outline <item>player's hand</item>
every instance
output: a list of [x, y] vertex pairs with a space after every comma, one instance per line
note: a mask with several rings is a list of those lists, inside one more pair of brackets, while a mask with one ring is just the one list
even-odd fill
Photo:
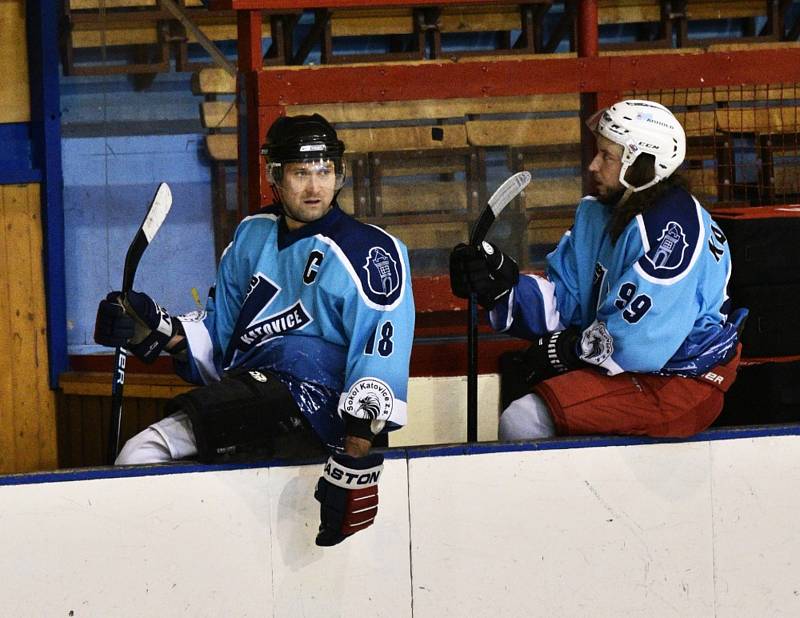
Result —
[[325, 465], [322, 477], [318, 480], [314, 496], [320, 503], [320, 525], [316, 540], [317, 546], [331, 546], [339, 543], [355, 533], [366, 528], [372, 524], [376, 516], [378, 508], [378, 483], [383, 467], [383, 454], [370, 454], [363, 457], [354, 457], [344, 454], [337, 454], [330, 457]]
[[174, 319], [146, 294], [132, 291], [123, 296], [121, 292], [113, 291], [99, 304], [95, 330], [95, 341], [99, 344], [114, 347], [124, 347], [145, 363], [152, 363], [175, 335], [181, 333], [179, 321]]
[[587, 365], [578, 355], [578, 344], [581, 333], [577, 328], [572, 327], [562, 331], [548, 334], [538, 338], [533, 343], [523, 354], [522, 361], [526, 374], [526, 381], [531, 385], [564, 372]]
[[97, 344], [112, 347], [124, 347], [135, 334], [135, 322], [126, 312], [121, 300], [121, 292], [112, 292], [105, 299], [100, 301], [97, 312], [94, 333], [94, 339]]
[[479, 304], [488, 309], [492, 308], [509, 293], [519, 280], [519, 270], [515, 261], [491, 243], [483, 242], [478, 248], [462, 243], [458, 244], [450, 254], [450, 277], [452, 292], [457, 297], [468, 298], [471, 293], [475, 293]]

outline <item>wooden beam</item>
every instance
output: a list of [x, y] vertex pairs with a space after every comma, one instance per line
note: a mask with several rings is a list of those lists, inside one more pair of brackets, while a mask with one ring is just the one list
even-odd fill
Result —
[[[148, 374], [135, 374], [127, 373], [126, 378], [124, 396], [132, 398], [145, 398], [168, 399], [193, 389], [196, 385], [188, 384], [176, 375]], [[111, 374], [103, 372], [67, 372], [61, 375], [60, 384], [62, 392], [67, 395], [104, 396], [109, 398], [111, 394]]]
[[3, 78], [0, 82], [0, 123], [9, 123], [26, 122], [30, 120], [30, 93], [25, 21], [24, 2], [0, 2], [0, 58], [5, 59]]
[[49, 389], [47, 332], [44, 288], [43, 241], [39, 185], [0, 185], [0, 348], [5, 352], [0, 358], [0, 408], [3, 418], [0, 424], [0, 473], [20, 472], [51, 469], [57, 466], [54, 393]]
[[467, 137], [470, 145], [486, 147], [491, 146], [523, 146], [538, 145], [571, 144], [580, 142], [580, 125], [579, 118], [567, 118], [530, 119], [520, 120], [484, 120], [470, 121], [466, 122]]

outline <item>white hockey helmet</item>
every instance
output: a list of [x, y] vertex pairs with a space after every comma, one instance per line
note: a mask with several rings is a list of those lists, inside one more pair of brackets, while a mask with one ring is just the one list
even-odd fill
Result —
[[[684, 129], [669, 109], [662, 105], [653, 101], [629, 99], [617, 103], [594, 114], [587, 124], [592, 131], [623, 147], [622, 164], [619, 180], [623, 186], [635, 192], [643, 190], [670, 176], [684, 161], [686, 150], [686, 138]], [[655, 175], [651, 181], [638, 187], [631, 186], [625, 179], [626, 172], [641, 153], [649, 153], [655, 157]]]

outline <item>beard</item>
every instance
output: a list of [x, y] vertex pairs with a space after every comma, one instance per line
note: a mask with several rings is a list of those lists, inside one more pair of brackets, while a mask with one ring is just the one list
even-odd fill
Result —
[[603, 195], [597, 195], [596, 199], [601, 203], [608, 206], [613, 206], [617, 204], [625, 193], [625, 189], [624, 187], [620, 189]]

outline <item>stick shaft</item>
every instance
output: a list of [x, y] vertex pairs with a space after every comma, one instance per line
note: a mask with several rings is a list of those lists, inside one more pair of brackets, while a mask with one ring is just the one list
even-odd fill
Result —
[[468, 331], [468, 363], [467, 386], [467, 442], [477, 442], [477, 420], [478, 398], [477, 380], [478, 374], [477, 358], [478, 352], [478, 305], [475, 293], [471, 293], [468, 299], [468, 316], [469, 320]]
[[[467, 344], [468, 351], [467, 396], [467, 442], [477, 442], [478, 416], [478, 390], [477, 386], [478, 370], [478, 306], [476, 294], [471, 293], [468, 299], [468, 321]], [[507, 205], [529, 184], [531, 177], [530, 172], [518, 172], [505, 180], [489, 199], [487, 204], [472, 229], [469, 240], [471, 245], [476, 246], [483, 242], [493, 223]]]
[[[127, 251], [123, 273], [122, 292], [123, 296], [132, 290], [135, 274], [144, 251], [160, 228], [171, 207], [172, 197], [169, 186], [165, 183], [161, 183], [158, 188], [145, 217]], [[123, 396], [127, 355], [121, 347], [115, 348], [112, 383], [111, 412], [110, 416], [107, 453], [107, 458], [109, 465], [113, 465], [118, 454], [121, 431]]]

